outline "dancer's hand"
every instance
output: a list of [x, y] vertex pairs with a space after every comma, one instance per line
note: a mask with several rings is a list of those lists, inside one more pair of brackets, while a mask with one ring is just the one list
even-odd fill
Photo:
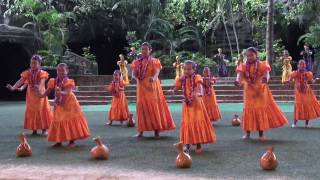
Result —
[[106, 88], [106, 89], [110, 94], [112, 91], [112, 86], [111, 85], [107, 85]]
[[24, 90], [24, 87], [21, 87], [17, 89], [20, 93], [21, 92]]
[[312, 80], [311, 81], [310, 79], [309, 84], [315, 84], [316, 82], [316, 80], [314, 79]]
[[42, 92], [38, 89], [39, 90], [35, 90], [36, 95], [41, 98], [45, 97], [44, 93], [40, 93]]
[[290, 84], [291, 86], [290, 81], [286, 81], [285, 80], [284, 85], [286, 88], [290, 88]]
[[6, 88], [9, 89], [11, 91], [15, 91], [16, 90], [12, 85], [8, 84], [7, 83]]
[[39, 85], [34, 85], [30, 87], [32, 88], [31, 89], [35, 91], [38, 91], [39, 89]]
[[36, 91], [35, 92], [38, 97], [42, 97], [42, 95], [40, 91], [40, 90]]
[[175, 90], [174, 89], [170, 89], [169, 91], [168, 89], [168, 93], [171, 95], [175, 95]]
[[56, 86], [55, 90], [57, 94], [61, 94], [61, 88], [57, 87]]
[[156, 79], [154, 77], [150, 77], [149, 79], [149, 83], [150, 81], [151, 83], [155, 81]]
[[234, 84], [236, 87], [240, 87], [241, 86], [239, 81], [236, 80], [234, 83]]
[[133, 84], [138, 82], [136, 78], [135, 77], [131, 77], [130, 83], [132, 83]]
[[262, 79], [262, 83], [266, 83], [264, 84], [268, 83], [267, 77], [263, 77]]

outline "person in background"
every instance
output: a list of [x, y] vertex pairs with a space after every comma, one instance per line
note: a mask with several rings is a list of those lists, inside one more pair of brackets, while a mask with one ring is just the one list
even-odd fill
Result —
[[131, 82], [129, 82], [128, 71], [127, 66], [128, 62], [125, 60], [123, 55], [121, 54], [120, 53], [119, 58], [120, 59], [117, 63], [118, 67], [119, 65], [120, 71], [121, 73], [125, 84], [127, 85]]
[[306, 67], [307, 71], [311, 71], [312, 73], [313, 69], [313, 57], [312, 59], [313, 52], [312, 52], [307, 44], [304, 45], [304, 50], [300, 52], [300, 54], [303, 58], [306, 64]]
[[183, 74], [183, 63], [181, 63], [181, 58], [178, 56], [176, 56], [176, 61], [177, 62], [173, 63], [173, 66], [175, 69], [176, 74], [175, 79], [177, 79], [181, 78], [181, 77]]
[[213, 76], [212, 75], [210, 70], [209, 67], [205, 67], [203, 70], [203, 89], [204, 93], [203, 100], [204, 103], [209, 117], [212, 123], [213, 122], [217, 122], [220, 118], [221, 120], [221, 115], [218, 104], [216, 98], [215, 89], [214, 91], [213, 84], [217, 83], [216, 82], [216, 78]]
[[281, 60], [283, 64], [282, 69], [283, 70], [282, 75], [282, 83], [284, 83], [288, 81], [292, 72], [292, 65], [291, 67], [292, 57], [288, 54], [290, 53], [286, 50], [283, 51], [283, 56], [280, 57], [280, 61]]
[[306, 68], [306, 64], [304, 60], [300, 60], [298, 66], [298, 70], [292, 73], [289, 81], [294, 81], [295, 87], [295, 92], [294, 113], [294, 122], [292, 125], [293, 128], [296, 127], [298, 120], [303, 121], [305, 121], [305, 126], [309, 128], [309, 120], [313, 120], [319, 118], [320, 116], [320, 104], [315, 95], [312, 89], [308, 83], [312, 82], [313, 78], [313, 76], [312, 72], [307, 70]]
[[131, 47], [130, 50], [130, 51], [127, 56], [128, 56], [128, 58], [131, 62], [137, 59], [138, 57], [138, 55], [136, 51], [135, 47]]
[[196, 64], [192, 61], [189, 60], [184, 62], [184, 75], [180, 78], [175, 80], [175, 83], [173, 92], [176, 92], [182, 88], [184, 99], [182, 111], [182, 117], [180, 129], [180, 140], [186, 147], [185, 152], [190, 153], [190, 145], [196, 145], [195, 153], [200, 154], [202, 150], [201, 144], [216, 143], [216, 136], [215, 131], [211, 123], [210, 118], [207, 113], [205, 105], [203, 101], [203, 81], [202, 77], [198, 74], [196, 74]]
[[218, 48], [218, 54], [215, 54], [214, 56], [215, 62], [216, 60], [217, 66], [218, 76], [220, 77], [224, 77], [228, 76], [227, 64], [227, 60], [224, 58], [226, 57], [225, 54], [222, 53], [222, 49], [220, 48]]
[[129, 118], [129, 111], [127, 99], [124, 91], [126, 83], [125, 82], [122, 78], [122, 74], [119, 70], [115, 70], [113, 74], [113, 80], [107, 88], [107, 89], [112, 95], [112, 101], [110, 109], [108, 115], [109, 123], [106, 124], [108, 125], [112, 125], [113, 121], [119, 121], [123, 125], [123, 121], [127, 121]]

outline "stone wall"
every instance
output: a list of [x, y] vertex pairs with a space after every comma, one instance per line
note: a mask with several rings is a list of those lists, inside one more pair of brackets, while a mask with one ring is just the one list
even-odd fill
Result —
[[90, 61], [83, 57], [79, 55], [74, 53], [67, 49], [63, 57], [62, 58], [62, 62], [67, 64], [69, 68], [69, 71], [70, 75], [97, 75], [98, 73], [98, 64], [95, 62]]
[[6, 42], [10, 43], [19, 44], [23, 47], [30, 56], [34, 53], [43, 45], [43, 41], [38, 37], [36, 33], [35, 33], [29, 29], [25, 28], [21, 28], [12, 26], [9, 26], [5, 24], [0, 24], [0, 43]]

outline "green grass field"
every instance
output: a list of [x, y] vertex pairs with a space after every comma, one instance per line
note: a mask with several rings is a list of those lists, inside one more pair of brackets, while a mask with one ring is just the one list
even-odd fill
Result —
[[[26, 158], [15, 158], [15, 150], [19, 142], [17, 135], [22, 132], [31, 133], [22, 129], [25, 104], [22, 102], [0, 102], [0, 111], [1, 128], [0, 135], [0, 179], [12, 178], [25, 179], [118, 179], [188, 179], [192, 178], [207, 179], [319, 179], [320, 160], [320, 123], [316, 121], [311, 122], [312, 128], [304, 128], [302, 122], [298, 125], [302, 127], [293, 129], [288, 125], [282, 128], [268, 131], [266, 135], [270, 140], [266, 142], [258, 142], [256, 133], [252, 134], [253, 139], [246, 141], [240, 140], [243, 133], [239, 127], [231, 127], [230, 122], [234, 113], [241, 113], [242, 104], [220, 104], [224, 118], [215, 125], [218, 143], [204, 146], [204, 152], [200, 155], [191, 154], [193, 161], [191, 169], [176, 169], [175, 164], [176, 152], [173, 144], [177, 142], [181, 115], [181, 104], [172, 104], [170, 107], [177, 126], [177, 130], [161, 134], [162, 138], [158, 141], [152, 138], [153, 133], [145, 133], [145, 138], [137, 139], [132, 136], [136, 133], [135, 128], [129, 128], [115, 124], [114, 126], [104, 126], [109, 106], [82, 106], [87, 117], [92, 136], [101, 136], [104, 142], [111, 150], [110, 160], [104, 161], [95, 161], [90, 159], [89, 151], [95, 145], [91, 138], [77, 142], [78, 146], [74, 149], [69, 149], [65, 147], [57, 149], [51, 148], [49, 143], [44, 136], [28, 136], [28, 141], [33, 149], [33, 156]], [[276, 171], [268, 172], [261, 170], [259, 164], [259, 159], [269, 145], [273, 145], [280, 164]], [[282, 104], [281, 107], [286, 114], [291, 124], [292, 122], [293, 104]], [[131, 103], [130, 110], [135, 113], [135, 106]]]

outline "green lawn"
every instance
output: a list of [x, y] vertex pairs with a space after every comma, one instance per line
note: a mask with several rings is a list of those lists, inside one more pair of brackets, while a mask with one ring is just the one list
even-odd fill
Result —
[[[268, 131], [266, 135], [270, 140], [266, 142], [257, 142], [257, 134], [253, 133], [253, 140], [246, 141], [240, 140], [243, 133], [240, 128], [230, 126], [230, 122], [234, 113], [241, 112], [242, 104], [220, 104], [223, 115], [223, 119], [216, 124], [215, 128], [218, 140], [216, 144], [205, 145], [203, 155], [191, 154], [193, 160], [192, 169], [175, 169], [175, 158], [177, 154], [172, 145], [177, 142], [181, 115], [181, 104], [170, 105], [177, 127], [176, 131], [163, 133], [160, 141], [153, 140], [152, 133], [146, 133], [146, 138], [138, 139], [131, 137], [136, 133], [135, 129], [117, 125], [111, 126], [102, 126], [106, 121], [106, 117], [108, 106], [83, 106], [93, 137], [99, 135], [112, 152], [109, 161], [98, 161], [90, 160], [89, 151], [95, 145], [91, 139], [76, 142], [80, 145], [74, 149], [63, 148], [59, 149], [53, 149], [43, 136], [27, 137], [33, 149], [33, 156], [26, 158], [15, 158], [15, 149], [19, 142], [17, 135], [21, 132], [31, 133], [30, 132], [22, 130], [24, 103], [0, 102], [0, 108], [1, 129], [0, 134], [0, 179], [8, 177], [9, 167], [15, 172], [15, 168], [21, 168], [26, 174], [29, 167], [38, 167], [39, 174], [53, 173], [57, 170], [67, 175], [72, 170], [82, 168], [81, 173], [98, 171], [99, 177], [118, 179], [134, 178], [139, 179], [149, 178], [166, 179], [172, 179], [176, 177], [187, 179], [191, 177], [223, 179], [319, 179], [320, 160], [320, 137], [319, 121], [310, 122], [314, 128], [299, 128], [293, 129], [288, 126]], [[259, 166], [259, 159], [269, 145], [275, 146], [275, 151], [280, 163], [277, 171], [269, 172], [262, 171]], [[292, 104], [282, 104], [281, 107], [291, 122], [292, 116]], [[132, 103], [129, 108], [134, 111], [135, 107]], [[44, 172], [43, 168], [48, 168]]]

